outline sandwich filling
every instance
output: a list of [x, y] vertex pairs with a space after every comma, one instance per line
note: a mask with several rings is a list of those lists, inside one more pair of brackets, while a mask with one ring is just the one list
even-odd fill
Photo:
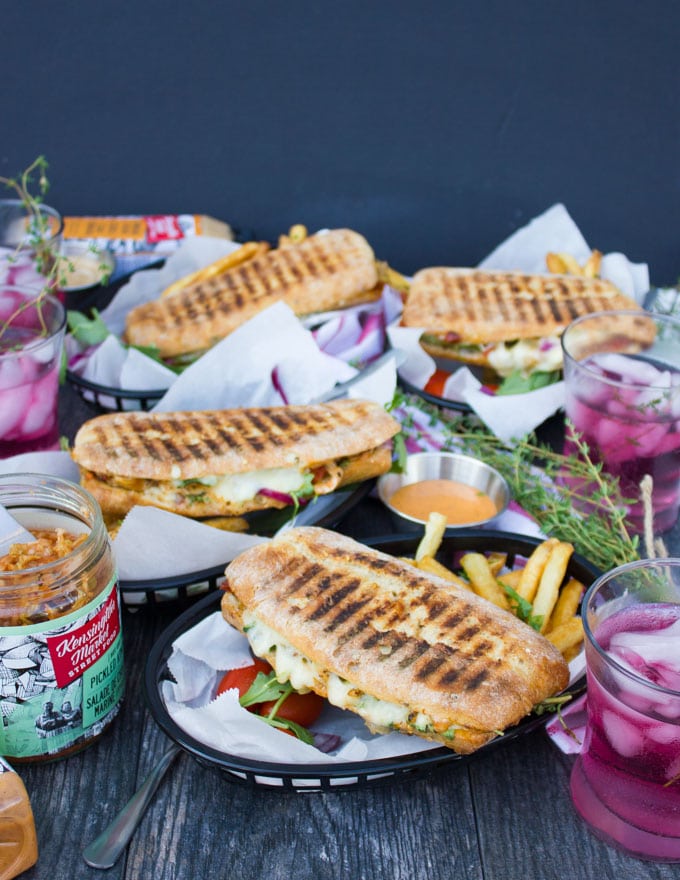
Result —
[[278, 534], [274, 539], [243, 552], [227, 566], [221, 609], [226, 620], [246, 635], [255, 654], [267, 660], [282, 680], [289, 680], [294, 687], [313, 690], [337, 706], [357, 713], [374, 733], [396, 730], [438, 742], [460, 753], [470, 753], [522, 719], [536, 705], [568, 683], [568, 669], [561, 655], [549, 642], [517, 618], [471, 593], [435, 576], [426, 575], [404, 561], [372, 549], [337, 533], [313, 527], [297, 527]]
[[460, 728], [451, 724], [443, 730], [437, 730], [434, 720], [424, 712], [413, 711], [408, 706], [378, 698], [367, 693], [351, 682], [330, 671], [323, 669], [311, 659], [298, 651], [282, 636], [250, 612], [244, 611], [242, 616], [244, 633], [255, 655], [266, 658], [274, 670], [278, 681], [282, 683], [289, 682], [296, 690], [304, 693], [311, 690], [323, 694], [332, 705], [352, 711], [360, 716], [373, 733], [387, 733], [394, 730], [452, 740]]
[[559, 337], [555, 335], [528, 339], [521, 339], [488, 344], [478, 344], [467, 342], [451, 341], [433, 334], [423, 334], [421, 341], [442, 350], [442, 354], [446, 352], [450, 357], [480, 365], [488, 365], [500, 376], [505, 378], [517, 372], [527, 375], [533, 372], [552, 372], [561, 370], [563, 365], [562, 351]]
[[136, 504], [145, 504], [190, 516], [237, 515], [261, 509], [286, 507], [314, 497], [331, 493], [341, 486], [363, 479], [366, 472], [387, 471], [391, 462], [391, 448], [386, 445], [345, 459], [329, 461], [315, 465], [265, 468], [242, 473], [214, 474], [184, 479], [157, 480], [146, 478], [101, 474], [81, 468], [81, 480], [84, 486], [93, 492], [107, 512], [124, 513]]
[[125, 514], [134, 504], [147, 504], [192, 517], [239, 515], [252, 511], [289, 506], [302, 498], [330, 493], [342, 485], [358, 483], [388, 471], [392, 462], [392, 437], [399, 431], [399, 423], [375, 402], [358, 400], [338, 400], [326, 404], [251, 408], [228, 410], [105, 414], [85, 423], [76, 436], [72, 453], [81, 470], [81, 481], [95, 496], [106, 514]]

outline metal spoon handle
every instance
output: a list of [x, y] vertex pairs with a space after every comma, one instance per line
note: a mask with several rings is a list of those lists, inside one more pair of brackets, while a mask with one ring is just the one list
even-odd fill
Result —
[[137, 791], [104, 831], [83, 850], [83, 857], [86, 863], [94, 868], [105, 869], [113, 866], [128, 843], [164, 775], [180, 751], [179, 746], [173, 745], [163, 756]]

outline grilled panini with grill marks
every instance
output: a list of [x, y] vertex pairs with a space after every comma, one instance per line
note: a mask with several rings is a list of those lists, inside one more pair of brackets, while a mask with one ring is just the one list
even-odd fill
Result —
[[286, 506], [297, 493], [318, 495], [386, 472], [391, 465], [391, 439], [400, 426], [382, 407], [370, 401], [340, 400], [322, 404], [211, 411], [164, 413], [135, 412], [105, 414], [85, 422], [76, 435], [72, 453], [81, 470], [81, 483], [93, 493], [107, 514], [123, 514], [136, 504], [148, 504], [191, 517], [238, 515], [256, 510]]
[[[434, 267], [422, 270], [414, 276], [404, 308], [402, 325], [423, 328], [422, 347], [434, 356], [454, 358], [470, 363], [499, 367], [494, 362], [494, 354], [502, 350], [503, 344], [558, 336], [574, 318], [593, 312], [616, 309], [640, 309], [639, 305], [608, 281], [575, 276], [541, 275]], [[548, 369], [557, 369], [561, 364], [561, 351], [556, 344], [553, 355], [557, 360]]]
[[290, 680], [295, 688], [313, 690], [336, 704], [358, 713], [375, 732], [397, 730], [440, 742], [460, 753], [470, 753], [527, 715], [536, 704], [567, 686], [569, 671], [560, 653], [542, 636], [513, 616], [470, 592], [344, 536], [320, 528], [293, 528], [267, 543], [245, 551], [227, 567], [222, 604], [223, 617], [246, 634], [254, 653], [272, 663], [280, 680]]
[[344, 307], [379, 298], [380, 289], [373, 250], [362, 236], [351, 230], [339, 229], [314, 235], [295, 245], [268, 251], [215, 277], [188, 285], [185, 289], [170, 296], [135, 307], [127, 315], [125, 337], [133, 345], [157, 347], [162, 357], [170, 358], [206, 350], [265, 308], [283, 299], [298, 316]]

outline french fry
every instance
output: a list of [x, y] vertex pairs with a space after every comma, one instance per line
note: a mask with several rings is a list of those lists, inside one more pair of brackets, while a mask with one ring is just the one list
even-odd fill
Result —
[[561, 589], [548, 624], [548, 632], [558, 627], [576, 615], [584, 589], [584, 585], [575, 578], [571, 577]]
[[296, 224], [291, 227], [289, 231], [288, 236], [291, 242], [297, 244], [306, 239], [308, 233], [307, 229], [304, 225], [300, 224]]
[[415, 557], [416, 561], [427, 556], [434, 558], [440, 546], [447, 524], [447, 518], [442, 514], [433, 511], [429, 516], [426, 524], [424, 534], [416, 550]]
[[473, 589], [470, 583], [457, 575], [437, 560], [429, 556], [424, 556], [416, 562], [418, 568], [429, 573], [436, 575], [469, 591]]
[[216, 516], [203, 519], [200, 521], [205, 525], [225, 531], [234, 532], [244, 532], [248, 530], [249, 526], [248, 520], [243, 517], [233, 516]]
[[487, 554], [487, 559], [490, 569], [496, 578], [507, 561], [507, 553], [496, 551], [492, 551]]
[[563, 657], [568, 664], [572, 660], [582, 651], [583, 647], [582, 643], [579, 644], [567, 649], [563, 652]]
[[586, 277], [595, 278], [599, 277], [601, 268], [602, 253], [597, 250], [593, 250], [590, 256], [583, 267], [583, 275]]
[[546, 634], [546, 638], [563, 654], [579, 646], [583, 640], [584, 634], [582, 621], [579, 616], [574, 616]]
[[461, 564], [472, 586], [474, 592], [504, 609], [509, 610], [509, 603], [504, 591], [495, 578], [490, 569], [486, 557], [481, 553], [472, 552], [464, 554], [461, 560]]
[[548, 253], [546, 256], [546, 264], [550, 272], [558, 274], [562, 274], [583, 275], [583, 270], [576, 260], [571, 254], [564, 252], [558, 253]]
[[602, 253], [597, 250], [593, 250], [587, 261], [581, 266], [571, 254], [563, 252], [558, 253], [550, 252], [546, 254], [546, 265], [549, 272], [556, 274], [568, 274], [592, 278], [599, 278], [601, 265]]
[[408, 279], [400, 273], [395, 270], [383, 261], [376, 261], [376, 267], [379, 281], [389, 286], [403, 294], [408, 294], [410, 287], [410, 283]]
[[549, 272], [555, 274], [567, 274], [567, 269], [566, 265], [562, 259], [561, 254], [550, 252], [546, 254], [546, 265]]
[[553, 545], [547, 562], [543, 570], [533, 602], [533, 616], [542, 617], [543, 621], [540, 631], [545, 632], [549, 623], [549, 619], [558, 597], [560, 586], [564, 578], [569, 560], [573, 552], [573, 546], [569, 543], [560, 541]]
[[530, 602], [533, 602], [538, 586], [541, 575], [549, 557], [553, 546], [557, 543], [557, 539], [549, 538], [538, 545], [529, 558], [524, 568], [516, 590], [520, 597]]
[[521, 568], [497, 575], [497, 580], [504, 586], [508, 586], [516, 591], [523, 572]]
[[244, 243], [241, 247], [222, 258], [190, 274], [179, 279], [163, 290], [160, 298], [164, 298], [174, 295], [192, 284], [204, 281], [221, 274], [227, 270], [242, 264], [267, 251], [270, 245], [266, 242], [257, 242], [253, 241]]
[[283, 248], [299, 244], [307, 238], [308, 232], [306, 227], [302, 224], [296, 224], [291, 227], [286, 235], [280, 235], [278, 241], [278, 247]]

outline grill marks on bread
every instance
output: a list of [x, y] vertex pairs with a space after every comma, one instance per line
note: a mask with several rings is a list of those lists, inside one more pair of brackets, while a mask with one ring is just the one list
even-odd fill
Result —
[[[313, 560], [298, 559], [285, 570], [286, 578], [290, 580], [285, 591], [293, 617], [318, 623], [342, 645], [355, 638], [361, 650], [392, 657], [401, 669], [412, 668], [415, 679], [436, 688], [448, 687], [454, 682], [472, 692], [485, 680], [486, 651], [493, 646], [483, 635], [480, 622], [472, 622], [464, 606], [446, 618], [447, 637], [458, 644], [453, 646], [421, 637], [417, 625], [409, 626], [407, 622], [416, 618], [415, 609], [425, 610], [427, 623], [434, 621], [449, 607], [441, 593], [416, 575], [408, 581], [409, 595], [405, 601], [387, 601], [375, 583], [350, 571], [334, 570], [330, 573]], [[368, 572], [379, 576], [384, 573], [401, 574], [403, 570], [370, 556], [358, 554], [354, 561], [359, 565], [365, 565]]]
[[136, 345], [155, 345], [163, 358], [204, 350], [226, 336], [247, 320], [274, 303], [283, 300], [298, 315], [338, 308], [378, 297], [373, 292], [378, 280], [373, 251], [363, 237], [352, 230], [339, 229], [311, 236], [299, 244], [268, 251], [217, 276], [191, 284], [174, 295], [143, 304], [131, 310], [126, 321], [126, 339]]
[[219, 410], [168, 412], [111, 413], [96, 417], [83, 424], [74, 441], [73, 456], [78, 464], [94, 473], [123, 477], [138, 477], [157, 480], [184, 479], [281, 467], [306, 467], [352, 457], [382, 447], [399, 429], [398, 423], [380, 406], [370, 401], [337, 400], [325, 404]]
[[480, 344], [551, 335], [561, 332], [574, 318], [597, 311], [626, 308], [639, 309], [639, 305], [608, 281], [572, 276], [546, 275], [531, 275], [519, 273], [472, 271], [441, 267], [423, 269], [415, 275], [405, 304], [402, 322], [405, 326], [420, 327], [432, 334], [454, 333], [461, 341]]
[[537, 633], [510, 614], [440, 578], [424, 574], [412, 566], [328, 530], [311, 527], [288, 530], [266, 544], [247, 550], [226, 568], [226, 587], [246, 609], [328, 673], [333, 673], [372, 697], [408, 707], [410, 713], [425, 713], [440, 732], [453, 725], [479, 732], [493, 732], [518, 722], [537, 703], [566, 686], [569, 672], [559, 652]]

